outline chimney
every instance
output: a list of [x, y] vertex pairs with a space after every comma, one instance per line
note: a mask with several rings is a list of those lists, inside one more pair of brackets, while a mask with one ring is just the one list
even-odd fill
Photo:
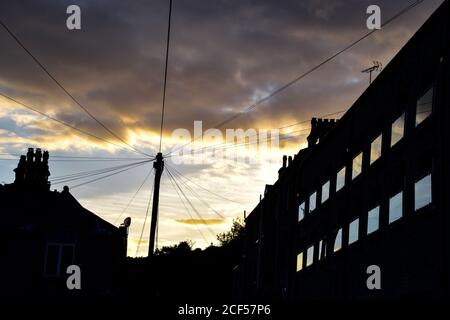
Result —
[[34, 158], [34, 149], [32, 148], [28, 148], [27, 157], [27, 161], [28, 163], [32, 163]]
[[26, 163], [26, 156], [22, 155], [20, 158], [19, 163], [16, 169], [14, 169], [15, 175], [15, 179], [14, 183], [19, 183], [17, 184], [23, 183], [23, 182], [25, 178], [27, 164]]
[[35, 162], [36, 164], [40, 164], [41, 162], [42, 156], [42, 152], [40, 148], [38, 148], [36, 149], [35, 158]]
[[44, 164], [48, 164], [49, 154], [49, 152], [48, 151], [44, 151], [43, 156], [43, 162]]
[[283, 172], [285, 171], [287, 163], [287, 157], [285, 154], [282, 159], [283, 159], [283, 163], [281, 168], [278, 171], [278, 177], [280, 178]]
[[26, 185], [28, 189], [29, 188], [37, 189], [42, 190], [50, 190], [50, 182], [47, 180], [50, 175], [48, 164], [49, 155], [48, 151], [42, 152], [41, 148], [37, 148], [35, 153], [33, 148], [28, 148], [27, 156], [21, 156], [19, 163], [17, 167], [14, 171], [16, 176], [15, 179], [15, 183]]
[[291, 166], [292, 164], [292, 159], [293, 161], [292, 156], [289, 156], [288, 159], [288, 166]]
[[308, 144], [308, 148], [309, 148], [315, 145], [334, 127], [337, 122], [335, 119], [330, 119], [312, 118], [311, 123], [311, 130], [309, 135], [307, 138]]

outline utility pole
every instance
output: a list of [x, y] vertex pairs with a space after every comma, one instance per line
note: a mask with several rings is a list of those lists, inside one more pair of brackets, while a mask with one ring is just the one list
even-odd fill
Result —
[[150, 240], [148, 252], [148, 257], [152, 257], [154, 253], [155, 242], [157, 222], [158, 216], [159, 198], [160, 184], [161, 176], [164, 168], [164, 164], [163, 157], [160, 151], [156, 156], [156, 160], [154, 161], [153, 166], [155, 170], [154, 191], [153, 200], [152, 213], [150, 231]]

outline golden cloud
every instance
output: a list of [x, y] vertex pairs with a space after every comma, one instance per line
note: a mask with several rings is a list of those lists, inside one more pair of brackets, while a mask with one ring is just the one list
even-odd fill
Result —
[[185, 224], [196, 225], [200, 224], [205, 225], [216, 225], [224, 223], [224, 220], [222, 219], [179, 219], [174, 221]]

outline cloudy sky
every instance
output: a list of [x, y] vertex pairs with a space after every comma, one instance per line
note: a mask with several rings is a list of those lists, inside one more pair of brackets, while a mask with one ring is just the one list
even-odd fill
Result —
[[[380, 5], [383, 22], [414, 1], [298, 0], [174, 0], [162, 152], [167, 155], [180, 140], [173, 131], [182, 127], [193, 134], [194, 121], [202, 121], [205, 130], [230, 117], [304, 72], [366, 33], [366, 8], [372, 4]], [[78, 101], [118, 136], [137, 149], [152, 155], [158, 151], [168, 10], [168, 0], [1, 0], [0, 18]], [[203, 157], [204, 162], [179, 164], [175, 156], [166, 159], [167, 166], [196, 211], [208, 224], [201, 221], [180, 192], [167, 172], [163, 176], [157, 244], [164, 245], [191, 238], [199, 248], [215, 240], [214, 234], [229, 229], [232, 219], [252, 210], [267, 183], [274, 183], [283, 153], [293, 155], [303, 146], [309, 123], [284, 128], [281, 133], [293, 133], [277, 147], [263, 151], [253, 148], [243, 150], [228, 146], [226, 150], [251, 157], [251, 161], [237, 161]], [[442, 0], [427, 0], [414, 9], [283, 92], [221, 128], [270, 130], [349, 108], [368, 85], [368, 76], [359, 72], [376, 60], [386, 64], [439, 5]], [[40, 147], [50, 151], [52, 179], [74, 173], [106, 168], [132, 163], [143, 156], [73, 130], [23, 108], [0, 96], [0, 183], [11, 183], [15, 159], [29, 147]], [[0, 92], [82, 130], [118, 145], [123, 143], [108, 133], [69, 99], [4, 30], [0, 27]], [[152, 186], [150, 176], [120, 219], [116, 221], [152, 168], [150, 163], [71, 190], [82, 204], [106, 220], [117, 224], [126, 216], [132, 216], [129, 255], [135, 255]], [[81, 30], [69, 31], [66, 26], [66, 9], [71, 3], [81, 7]], [[146, 252], [149, 231], [147, 225], [138, 255]], [[99, 176], [68, 182], [71, 187]], [[64, 184], [55, 184], [52, 188], [61, 189]], [[196, 148], [204, 147], [198, 140]]]

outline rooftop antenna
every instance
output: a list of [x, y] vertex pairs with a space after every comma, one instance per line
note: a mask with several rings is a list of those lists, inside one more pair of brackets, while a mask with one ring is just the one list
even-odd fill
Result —
[[373, 61], [373, 66], [372, 66], [361, 71], [363, 73], [369, 73], [369, 84], [371, 84], [372, 80], [372, 72], [377, 71], [377, 72], [381, 72], [382, 68], [382, 63], [378, 61]]

